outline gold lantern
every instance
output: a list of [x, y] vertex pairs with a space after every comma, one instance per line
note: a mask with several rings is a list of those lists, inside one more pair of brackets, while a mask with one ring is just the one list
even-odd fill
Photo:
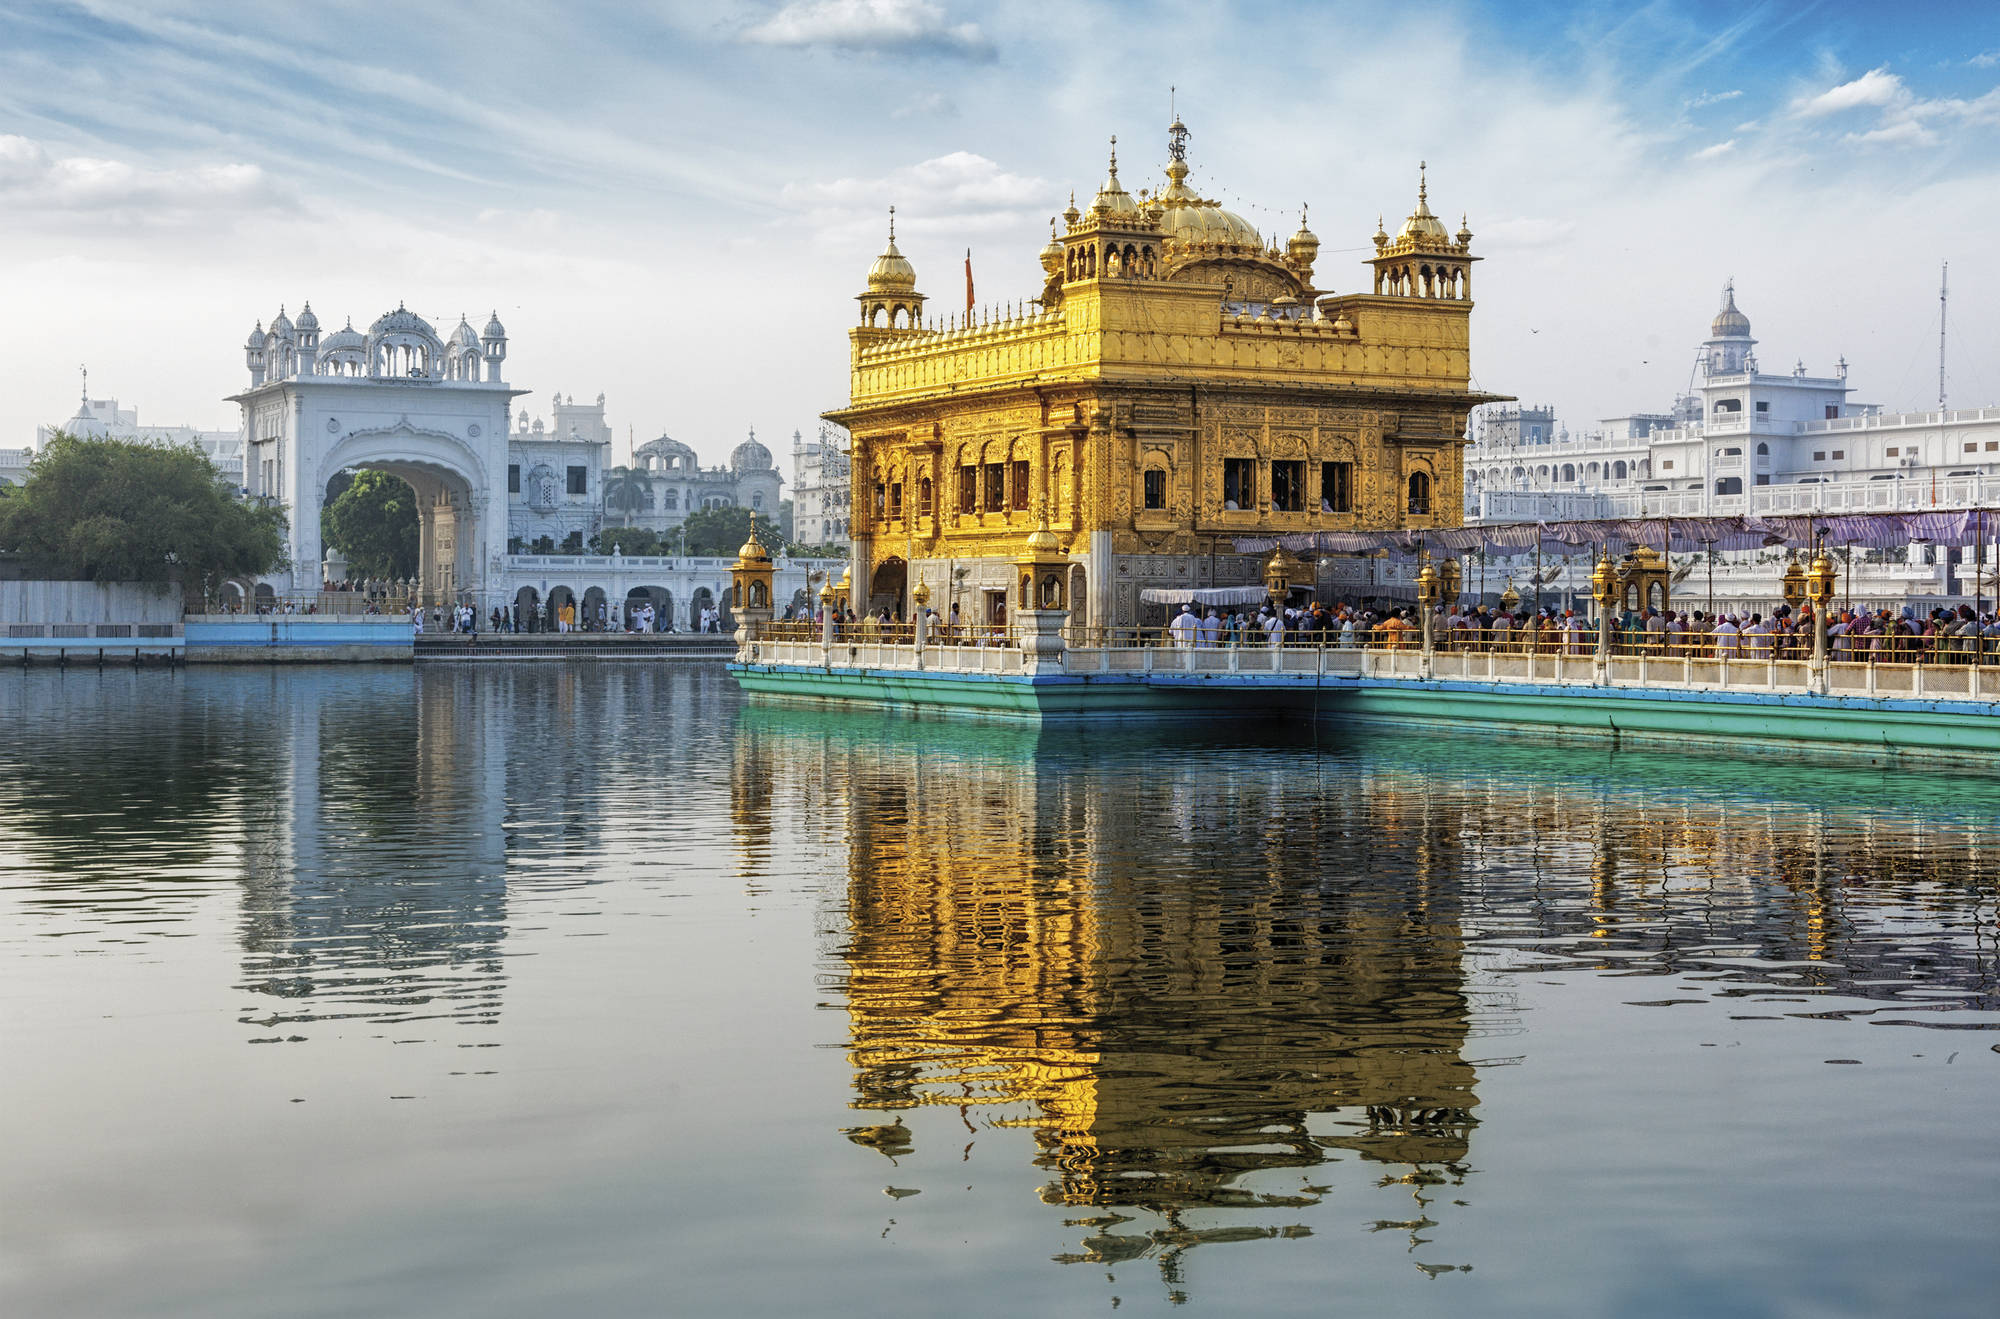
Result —
[[1618, 598], [1619, 585], [1608, 553], [1599, 559], [1590, 579], [1592, 598], [1602, 609], [1608, 611]]
[[1782, 577], [1782, 591], [1784, 602], [1796, 608], [1808, 599], [1808, 585], [1806, 571], [1797, 560], [1793, 558]]

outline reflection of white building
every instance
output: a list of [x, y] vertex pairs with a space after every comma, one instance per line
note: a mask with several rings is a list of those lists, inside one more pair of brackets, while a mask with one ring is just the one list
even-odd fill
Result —
[[[243, 438], [241, 430], [202, 430], [186, 424], [172, 426], [140, 425], [136, 409], [123, 409], [115, 399], [93, 399], [85, 398], [74, 416], [58, 425], [37, 427], [36, 448], [43, 448], [58, 431], [82, 437], [109, 438], [168, 446], [191, 446], [204, 453], [233, 488], [243, 487]], [[24, 455], [20, 467], [33, 453], [24, 451], [0, 451], [0, 479], [14, 478], [7, 459], [9, 452]]]
[[1830, 377], [1810, 376], [1801, 362], [1785, 375], [1762, 372], [1748, 318], [1736, 306], [1731, 285], [1698, 353], [1699, 386], [1667, 412], [1605, 419], [1600, 430], [1573, 437], [1556, 426], [1552, 410], [1491, 411], [1482, 420], [1465, 455], [1468, 518], [1490, 522], [1612, 517], [1815, 513], [1972, 506], [2000, 501], [2000, 408], [1884, 415], [1876, 405], [1850, 403], [1845, 360]]
[[796, 431], [793, 438], [793, 475], [794, 539], [801, 543], [825, 546], [844, 541], [849, 534], [849, 509], [851, 498], [850, 460], [837, 431], [823, 424], [815, 441], [806, 442]]

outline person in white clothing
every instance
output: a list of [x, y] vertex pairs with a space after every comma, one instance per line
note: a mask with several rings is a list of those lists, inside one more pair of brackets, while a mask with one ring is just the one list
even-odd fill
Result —
[[1714, 646], [1716, 658], [1725, 660], [1736, 658], [1737, 654], [1739, 632], [1734, 615], [1726, 615], [1718, 623], [1714, 631]]
[[1221, 625], [1218, 611], [1210, 609], [1200, 624], [1200, 640], [1199, 644], [1201, 648], [1217, 648], [1221, 634]]
[[1283, 619], [1278, 614], [1266, 614], [1262, 625], [1266, 635], [1268, 645], [1272, 648], [1277, 648], [1281, 645], [1285, 630]]
[[1169, 627], [1175, 647], [1179, 649], [1188, 649], [1193, 646], [1198, 627], [1198, 623], [1192, 613], [1190, 606], [1184, 604], [1179, 614], [1175, 616]]

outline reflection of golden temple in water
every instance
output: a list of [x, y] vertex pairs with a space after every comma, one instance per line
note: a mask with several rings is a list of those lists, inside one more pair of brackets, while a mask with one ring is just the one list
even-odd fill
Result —
[[[1454, 893], [1427, 883], [1453, 832], [1416, 804], [1317, 792], [1289, 766], [1173, 759], [1165, 746], [1136, 779], [1129, 760], [1065, 762], [1056, 773], [1036, 733], [906, 729], [900, 737], [812, 737], [809, 724], [790, 736], [765, 723], [738, 742], [739, 797], [761, 814], [775, 764], [796, 765], [823, 784], [848, 783], [845, 969], [857, 1108], [889, 1111], [929, 1105], [1015, 1110], [988, 1123], [1034, 1128], [1051, 1203], [1155, 1209], [1305, 1205], [1316, 1197], [1242, 1185], [1250, 1173], [1313, 1167], [1337, 1149], [1396, 1164], [1456, 1165], [1468, 1151], [1475, 1072], [1459, 1055], [1468, 1031]], [[1319, 872], [1310, 840], [1372, 818], [1399, 822], [1381, 840], [1397, 846], [1398, 864], [1361, 882]], [[1190, 858], [1174, 873], [1151, 868], [1172, 857]]]

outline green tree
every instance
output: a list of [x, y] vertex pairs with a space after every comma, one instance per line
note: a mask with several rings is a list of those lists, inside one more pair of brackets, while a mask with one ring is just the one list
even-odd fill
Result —
[[[690, 513], [683, 524], [686, 538], [686, 553], [692, 557], [732, 557], [748, 538], [751, 528], [752, 510], [739, 507], [723, 507]], [[759, 517], [758, 521], [760, 538], [767, 548], [775, 552], [781, 545], [768, 519]]]
[[224, 578], [255, 576], [286, 565], [283, 510], [237, 501], [206, 455], [192, 447], [175, 447], [57, 433], [31, 462], [27, 484], [0, 500], [0, 549], [16, 551], [59, 572], [92, 581], [181, 582], [190, 595], [211, 590]]
[[362, 470], [328, 507], [324, 521], [326, 539], [344, 554], [353, 573], [359, 577], [400, 579], [414, 576], [419, 567], [419, 524], [416, 494], [404, 480], [382, 471]]
[[631, 527], [608, 527], [591, 537], [590, 546], [595, 553], [611, 554], [615, 547], [628, 557], [655, 556], [671, 552], [672, 536], [670, 532], [665, 549], [659, 536], [650, 529]]
[[607, 507], [617, 510], [623, 515], [624, 525], [629, 526], [632, 514], [646, 509], [651, 503], [651, 479], [644, 471], [618, 466], [612, 469], [604, 484], [604, 496]]

